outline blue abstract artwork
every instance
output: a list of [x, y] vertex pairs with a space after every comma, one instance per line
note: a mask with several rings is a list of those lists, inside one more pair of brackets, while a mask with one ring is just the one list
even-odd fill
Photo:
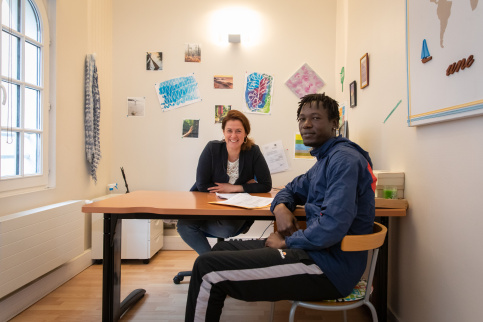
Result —
[[197, 82], [193, 73], [185, 77], [180, 77], [168, 80], [161, 83], [156, 83], [155, 86], [156, 93], [163, 111], [167, 111], [191, 104], [201, 101], [201, 98]]

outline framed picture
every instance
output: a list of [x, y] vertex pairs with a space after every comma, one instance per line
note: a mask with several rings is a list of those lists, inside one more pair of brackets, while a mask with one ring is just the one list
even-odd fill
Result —
[[350, 107], [354, 107], [357, 106], [357, 92], [356, 81], [354, 81], [350, 83]]
[[360, 88], [362, 89], [368, 86], [369, 84], [369, 60], [368, 53], [366, 53], [360, 60]]

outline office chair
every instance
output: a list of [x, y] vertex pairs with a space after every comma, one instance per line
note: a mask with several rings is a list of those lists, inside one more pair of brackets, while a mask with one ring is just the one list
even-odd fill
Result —
[[[290, 311], [289, 317], [289, 321], [293, 322], [296, 309], [299, 306], [311, 309], [330, 311], [343, 311], [344, 317], [344, 322], [347, 322], [347, 310], [356, 308], [360, 306], [365, 305], [369, 307], [374, 322], [378, 322], [377, 313], [374, 306], [370, 301], [371, 290], [379, 249], [384, 243], [385, 237], [387, 233], [387, 228], [379, 223], [375, 222], [372, 234], [362, 235], [348, 235], [343, 238], [341, 245], [342, 251], [359, 251], [372, 250], [372, 254], [368, 263], [369, 270], [367, 282], [365, 280], [361, 280], [350, 295], [342, 299], [322, 301], [293, 301]], [[271, 315], [271, 321], [273, 321], [274, 306], [275, 302], [272, 302]]]

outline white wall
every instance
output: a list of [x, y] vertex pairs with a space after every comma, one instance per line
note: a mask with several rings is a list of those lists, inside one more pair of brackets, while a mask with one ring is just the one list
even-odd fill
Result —
[[[336, 69], [346, 65], [346, 82], [343, 93], [337, 93], [339, 99], [349, 100], [348, 85], [354, 79], [359, 83], [359, 58], [368, 51], [370, 59], [370, 85], [362, 90], [358, 89], [358, 107], [349, 110], [350, 135], [352, 139], [362, 144], [371, 154], [376, 169], [385, 169], [406, 172], [405, 196], [409, 202], [408, 217], [391, 220], [389, 306], [400, 321], [414, 322], [423, 321], [479, 321], [481, 303], [475, 295], [483, 286], [480, 276], [483, 263], [479, 248], [483, 241], [481, 230], [483, 220], [479, 199], [483, 192], [482, 182], [483, 146], [480, 141], [483, 134], [483, 116], [418, 127], [407, 127], [407, 86], [405, 46], [405, 1], [363, 0], [338, 0], [338, 24], [341, 18], [347, 17], [347, 44], [338, 44]], [[383, 121], [401, 98], [402, 103], [384, 125]]]
[[[312, 160], [293, 160], [294, 134], [297, 130], [296, 113], [298, 99], [283, 83], [306, 62], [328, 83], [322, 90], [333, 96], [335, 92], [333, 78], [335, 51], [335, 0], [315, 1], [223, 1], [219, 0], [199, 1], [165, 1], [147, 0], [135, 7], [130, 0], [118, 0], [114, 4], [113, 63], [113, 156], [112, 177], [123, 186], [119, 167], [123, 166], [126, 172], [130, 190], [154, 189], [165, 190], [187, 190], [193, 185], [199, 155], [208, 141], [222, 138], [221, 124], [214, 124], [214, 105], [232, 105], [233, 109], [244, 110], [244, 72], [263, 72], [273, 75], [275, 80], [272, 110], [271, 116], [247, 114], [252, 126], [251, 136], [259, 146], [277, 140], [282, 140], [290, 163], [290, 171], [273, 175], [274, 186], [284, 185], [295, 176], [305, 171], [312, 165]], [[221, 46], [217, 44], [218, 36], [213, 34], [213, 17], [218, 10], [231, 7], [242, 7], [256, 12], [261, 20], [261, 27], [256, 34], [261, 40], [256, 46], [249, 46], [244, 43]], [[168, 112], [162, 112], [154, 88], [155, 83], [186, 75], [194, 71], [203, 101]], [[146, 117], [126, 117], [128, 96], [146, 96]], [[184, 43], [197, 43], [202, 45], [202, 63], [184, 63]], [[200, 119], [200, 138], [181, 138], [183, 119]], [[163, 71], [146, 71], [145, 55], [147, 51], [163, 52]], [[234, 90], [213, 89], [213, 76], [219, 74], [234, 75]], [[220, 25], [217, 30], [222, 31], [227, 27]]]
[[[112, 70], [111, 66], [112, 48], [112, 0], [95, 1], [91, 0], [68, 1], [64, 0], [44, 0], [51, 25], [51, 54], [55, 55], [55, 64], [50, 63], [53, 68], [55, 86], [50, 87], [56, 91], [51, 96], [52, 107], [55, 114], [55, 167], [56, 178], [55, 187], [43, 191], [2, 198], [0, 200], [0, 216], [68, 200], [79, 199], [88, 199], [105, 194], [110, 175], [110, 166], [112, 127], [111, 111], [112, 107]], [[101, 100], [101, 143], [102, 157], [98, 170], [98, 180], [97, 184], [89, 177], [88, 166], [85, 155], [84, 134], [84, 76], [85, 56], [90, 53], [97, 53], [97, 62]]]

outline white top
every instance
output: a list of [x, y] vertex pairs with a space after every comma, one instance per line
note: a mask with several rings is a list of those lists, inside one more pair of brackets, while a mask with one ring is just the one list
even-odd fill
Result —
[[227, 174], [229, 177], [229, 182], [230, 184], [234, 184], [239, 177], [239, 159], [238, 159], [234, 162], [230, 162], [228, 159], [227, 170]]

